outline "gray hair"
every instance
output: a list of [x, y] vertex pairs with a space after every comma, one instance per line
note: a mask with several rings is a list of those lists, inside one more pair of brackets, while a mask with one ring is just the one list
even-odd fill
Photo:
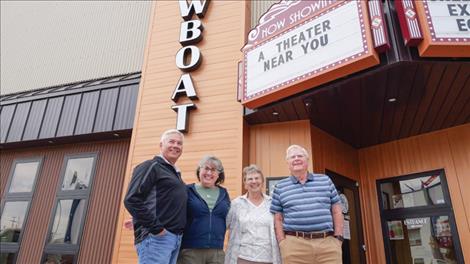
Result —
[[169, 136], [175, 134], [180, 135], [183, 140], [184, 140], [184, 134], [179, 131], [175, 129], [169, 129], [165, 131], [164, 131], [162, 135], [161, 136], [160, 143], [162, 143], [167, 140]]
[[201, 168], [205, 166], [206, 164], [214, 166], [218, 173], [218, 178], [215, 183], [215, 185], [218, 185], [224, 182], [225, 178], [224, 168], [221, 161], [217, 158], [217, 157], [209, 155], [205, 155], [199, 162], [199, 163], [198, 167], [196, 171], [196, 175], [199, 181], [200, 181], [199, 173], [200, 173]]
[[306, 149], [299, 145], [294, 145], [296, 144], [292, 145], [291, 145], [287, 148], [286, 153], [286, 160], [288, 160], [289, 156], [289, 151], [290, 153], [293, 149], [297, 149], [300, 150], [304, 154], [307, 159], [309, 159], [309, 155]]
[[253, 164], [251, 164], [243, 169], [243, 179], [244, 183], [246, 181], [246, 177], [248, 174], [252, 174], [256, 173], [260, 175], [264, 183], [264, 176], [261, 170], [257, 165]]

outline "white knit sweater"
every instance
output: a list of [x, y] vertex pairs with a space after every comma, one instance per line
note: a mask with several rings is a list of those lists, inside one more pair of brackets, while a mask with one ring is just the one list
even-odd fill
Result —
[[[225, 264], [236, 264], [239, 256], [242, 255], [249, 260], [254, 261], [266, 262], [266, 258], [272, 257], [273, 264], [281, 264], [281, 259], [278, 244], [275, 236], [273, 215], [268, 211], [271, 203], [271, 197], [263, 194], [265, 201], [261, 205], [257, 207], [250, 202], [245, 194], [234, 199], [231, 204], [231, 207], [227, 216], [227, 227], [229, 231], [229, 239], [225, 259]], [[254, 236], [263, 238], [259, 241], [247, 241]], [[266, 224], [266, 216], [272, 218], [266, 226], [260, 226], [262, 223]], [[268, 243], [263, 245], [259, 243]], [[244, 235], [248, 233], [252, 235]], [[267, 256], [268, 252], [271, 256]], [[247, 225], [247, 219], [249, 222]]]

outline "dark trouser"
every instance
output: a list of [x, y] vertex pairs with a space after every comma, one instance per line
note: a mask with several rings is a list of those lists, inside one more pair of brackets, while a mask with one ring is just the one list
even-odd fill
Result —
[[225, 252], [221, 249], [181, 249], [179, 254], [177, 263], [180, 264], [224, 264]]

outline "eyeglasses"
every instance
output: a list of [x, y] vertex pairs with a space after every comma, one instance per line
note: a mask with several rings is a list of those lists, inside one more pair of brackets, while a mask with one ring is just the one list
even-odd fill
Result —
[[206, 166], [204, 167], [202, 167], [200, 168], [206, 171], [208, 171], [212, 173], [218, 172], [219, 171], [215, 168], [211, 168]]
[[291, 160], [298, 158], [299, 159], [305, 158], [306, 156], [302, 154], [295, 154], [297, 155], [292, 155], [287, 158]]

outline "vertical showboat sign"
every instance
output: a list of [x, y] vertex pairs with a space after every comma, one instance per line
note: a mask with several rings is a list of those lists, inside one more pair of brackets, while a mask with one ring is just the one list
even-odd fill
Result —
[[[202, 61], [202, 55], [199, 48], [195, 44], [199, 43], [203, 37], [203, 27], [202, 22], [198, 19], [192, 19], [194, 15], [201, 19], [203, 18], [207, 10], [209, 4], [209, 0], [192, 0], [188, 2], [185, 0], [179, 0], [178, 2], [181, 16], [184, 20], [180, 25], [180, 31], [179, 42], [182, 46], [175, 56], [175, 65], [183, 72], [177, 83], [171, 98], [177, 104], [180, 97], [187, 97], [191, 100], [196, 100], [198, 98], [194, 84], [190, 74], [190, 72], [198, 69]], [[176, 129], [183, 132], [188, 132], [188, 123], [190, 111], [196, 109], [196, 104], [191, 101], [191, 103], [173, 105], [171, 108], [177, 113]]]

